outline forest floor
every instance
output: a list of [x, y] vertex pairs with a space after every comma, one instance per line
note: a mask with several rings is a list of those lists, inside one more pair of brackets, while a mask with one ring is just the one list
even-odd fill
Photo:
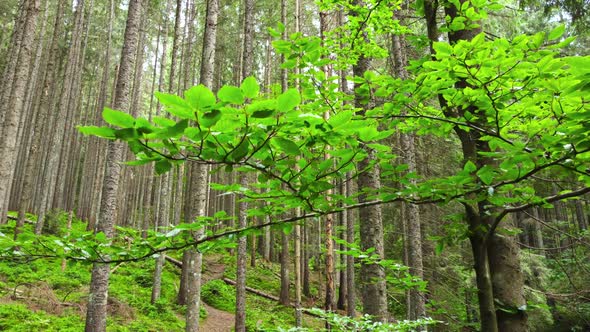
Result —
[[[235, 324], [235, 315], [231, 313], [214, 308], [203, 302], [203, 304], [207, 312], [207, 316], [201, 324], [200, 328], [204, 331], [215, 332], [224, 332], [231, 331]], [[221, 279], [223, 278], [226, 266], [223, 262], [223, 257], [220, 255], [212, 255], [210, 256], [205, 256], [203, 264], [205, 271], [203, 274], [203, 284], [215, 279]]]
[[[70, 261], [63, 268], [61, 259], [37, 259], [25, 262], [0, 259], [0, 331], [17, 332], [50, 332], [83, 331], [84, 322], [92, 265], [84, 262]], [[154, 303], [150, 303], [153, 278], [154, 263], [152, 259], [119, 264], [112, 268], [109, 284], [109, 312], [106, 330], [113, 332], [140, 331], [183, 331], [185, 327], [184, 320], [184, 308], [176, 304], [180, 272], [179, 265], [180, 253], [170, 253], [171, 260], [163, 266], [161, 299]], [[235, 287], [228, 280], [236, 280], [236, 257], [225, 250], [212, 251], [204, 255], [201, 296], [204, 310], [201, 315], [201, 330], [215, 332], [232, 331], [235, 324]], [[280, 291], [280, 264], [259, 259], [255, 267], [251, 266], [247, 270], [247, 284], [265, 295], [248, 292], [246, 300], [246, 325], [248, 330], [257, 331], [287, 329], [295, 325], [294, 308], [279, 305], [275, 298]], [[0, 225], [0, 243], [10, 245], [7, 234], [13, 234], [15, 221], [11, 220], [8, 224]], [[313, 331], [321, 329], [324, 323], [315, 317], [304, 315], [303, 326]], [[59, 228], [59, 234], [43, 234], [40, 238], [47, 242], [61, 240], [67, 230]], [[70, 231], [76, 234], [84, 234], [87, 225], [79, 220], [74, 220]], [[26, 224], [20, 237], [35, 237], [32, 224]], [[66, 214], [58, 222], [65, 224]], [[315, 302], [306, 303], [306, 307], [313, 307]], [[318, 289], [314, 286], [313, 290], [317, 295]]]
[[215, 332], [227, 332], [232, 330], [234, 326], [235, 319], [235, 315], [231, 313], [213, 308], [205, 303], [203, 304], [207, 312], [207, 318], [202, 322], [200, 327], [202, 331]]

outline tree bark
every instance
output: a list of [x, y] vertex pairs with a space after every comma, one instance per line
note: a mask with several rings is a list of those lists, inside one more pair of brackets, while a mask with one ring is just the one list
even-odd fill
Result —
[[[48, 113], [47, 109], [39, 108], [37, 112], [37, 116], [35, 122], [31, 135], [32, 135], [31, 142], [25, 163], [25, 168], [23, 174], [24, 179], [19, 203], [18, 218], [14, 231], [14, 239], [16, 240], [25, 221], [26, 215], [26, 211], [32, 207], [32, 201], [34, 192], [35, 168], [38, 158], [39, 146], [41, 142], [42, 132]], [[47, 79], [53, 72], [53, 66], [50, 67], [50, 60], [47, 61], [42, 79], [42, 84], [46, 83]], [[54, 49], [51, 44], [48, 57], [50, 59], [55, 59]], [[45, 16], [47, 16], [47, 3], [46, 1], [45, 12]], [[58, 17], [58, 9], [56, 13], [56, 20]], [[40, 93], [41, 99], [44, 94]], [[40, 39], [44, 36], [40, 34]], [[42, 44], [41, 39], [38, 43]], [[51, 73], [47, 72], [51, 69]], [[42, 26], [45, 27], [45, 22]], [[55, 34], [53, 37], [56, 38]], [[0, 221], [1, 224], [1, 216]]]
[[[402, 215], [407, 230], [405, 245], [407, 247], [408, 259], [407, 263], [410, 270], [410, 274], [421, 279], [423, 278], [422, 241], [420, 211], [416, 204], [405, 204]], [[404, 79], [409, 78], [406, 69], [407, 62], [405, 54], [405, 41], [403, 35], [393, 35], [392, 39], [394, 62], [394, 71], [397, 77]], [[403, 133], [399, 136], [404, 160], [408, 168], [408, 173], [417, 172], [416, 158], [415, 135]], [[425, 299], [424, 294], [415, 289], [409, 289], [409, 297], [408, 320], [416, 320], [426, 315]], [[415, 178], [409, 179], [410, 185], [415, 186], [417, 182]]]
[[280, 290], [279, 303], [287, 306], [290, 302], [290, 288], [289, 267], [290, 263], [289, 252], [289, 236], [283, 232], [281, 232], [281, 254], [280, 281]]
[[[244, 332], [246, 329], [246, 312], [245, 308], [246, 296], [245, 292], [246, 282], [246, 278], [247, 238], [242, 236], [238, 239], [237, 258], [237, 270], [236, 275], [237, 279], [236, 292], [236, 309], [235, 332]], [[243, 50], [242, 63], [243, 63], [241, 75], [243, 79], [251, 75], [253, 71], [253, 52], [254, 30], [254, 12], [255, 0], [244, 0], [244, 27]], [[247, 214], [248, 204], [242, 200], [238, 205], [238, 227], [242, 228], [247, 226]], [[248, 186], [248, 179], [246, 175], [242, 174], [240, 180], [240, 185], [244, 187]]]
[[[361, 286], [361, 294], [364, 313], [374, 316], [376, 320], [385, 321], [389, 319], [387, 308], [387, 295], [384, 269], [379, 264], [369, 264], [361, 262], [360, 280]], [[365, 251], [369, 249], [373, 248], [376, 255], [381, 258], [384, 258], [383, 234], [382, 209], [380, 205], [375, 206], [359, 208], [361, 250]], [[368, 157], [358, 163], [358, 168], [361, 172], [358, 177], [358, 183], [359, 191], [372, 191], [379, 190], [381, 185], [380, 180], [380, 173], [377, 165], [373, 165], [374, 155], [374, 151], [366, 146]], [[361, 55], [358, 61], [353, 67], [353, 74], [358, 77], [363, 77], [364, 73], [369, 70], [371, 60]], [[367, 105], [363, 104], [361, 96], [355, 94], [355, 106], [360, 109], [359, 114], [364, 114], [366, 109], [371, 109], [371, 104]], [[359, 203], [365, 203], [368, 199], [367, 194], [363, 193], [358, 197]], [[355, 90], [360, 86], [359, 83], [355, 83]], [[356, 4], [362, 4], [362, 1], [355, 1]], [[366, 33], [363, 33], [363, 38], [366, 39]]]
[[[187, 191], [185, 195], [185, 219], [188, 223], [192, 221], [197, 217], [201, 217], [206, 216], [207, 193], [209, 176], [208, 166], [204, 165], [191, 164], [187, 166], [188, 174], [188, 184]], [[207, 11], [206, 24], [203, 39], [203, 49], [200, 75], [201, 83], [209, 88], [212, 88], [215, 68], [215, 54], [217, 27], [217, 21], [219, 10], [219, 4], [218, 0], [207, 0]], [[189, 273], [188, 278], [188, 295], [186, 319], [186, 331], [195, 332], [199, 330], [199, 317], [201, 284], [202, 254], [194, 249], [189, 250], [190, 256], [188, 269]], [[195, 232], [194, 237], [199, 239], [204, 233], [204, 229]]]
[[0, 224], [6, 223], [7, 208], [7, 203], [14, 173], [14, 164], [17, 154], [16, 146], [17, 142], [17, 135], [20, 119], [24, 111], [26, 95], [26, 90], [32, 57], [37, 20], [40, 10], [40, 0], [23, 0], [25, 11], [25, 16], [22, 28], [22, 36], [20, 44], [18, 61], [14, 65], [14, 79], [12, 89], [8, 103], [3, 106], [2, 112], [4, 115], [1, 132], [3, 139], [0, 143], [0, 154], [2, 157], [2, 163], [0, 163]]
[[[127, 20], [115, 95], [115, 101], [113, 107], [119, 110], [128, 110], [130, 105], [131, 78], [135, 62], [143, 2], [142, 0], [130, 0]], [[106, 171], [104, 179], [99, 221], [95, 232], [102, 232], [109, 238], [113, 238], [117, 209], [117, 203], [116, 199], [120, 178], [121, 170], [122, 142], [110, 141], [108, 145]], [[111, 265], [97, 263], [93, 265], [85, 328], [85, 332], [101, 332], [106, 331], [107, 302], [108, 294], [108, 285]]]

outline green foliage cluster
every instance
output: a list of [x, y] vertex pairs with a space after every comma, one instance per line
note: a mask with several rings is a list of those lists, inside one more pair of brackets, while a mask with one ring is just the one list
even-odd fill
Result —
[[[2, 260], [0, 264], [0, 296], [3, 303], [0, 307], [0, 330], [7, 331], [83, 331], [84, 322], [82, 309], [87, 300], [87, 286], [90, 281], [90, 273], [91, 265], [83, 262], [70, 261], [63, 273], [61, 269], [61, 261], [54, 259], [32, 259], [26, 263]], [[176, 288], [175, 281], [178, 277], [175, 271], [164, 270], [162, 281], [162, 299], [154, 304], [149, 304], [153, 271], [153, 260], [147, 260], [142, 262], [121, 264], [111, 276], [109, 290], [111, 313], [108, 323], [108, 331], [174, 331], [183, 329], [182, 308], [175, 305]], [[85, 223], [75, 219], [72, 226], [72, 233], [77, 234], [85, 229]], [[9, 234], [13, 232], [14, 222], [0, 226], [0, 233]], [[56, 237], [48, 234], [37, 237], [38, 243], [56, 241]], [[22, 237], [33, 237], [31, 225], [26, 225]], [[52, 312], [61, 302], [72, 304], [62, 308], [59, 312]], [[24, 299], [10, 300], [15, 293], [24, 293]]]
[[[590, 191], [590, 124], [590, 108], [586, 97], [590, 89], [590, 57], [563, 57], [560, 50], [573, 42], [574, 38], [562, 38], [565, 28], [558, 27], [549, 32], [518, 36], [510, 40], [504, 38], [488, 39], [484, 33], [458, 43], [438, 42], [433, 43], [434, 57], [426, 56], [411, 63], [409, 79], [402, 79], [379, 72], [368, 72], [347, 80], [355, 84], [355, 95], [368, 109], [355, 109], [349, 101], [354, 97], [337, 91], [338, 76], [328, 77], [322, 67], [328, 64], [349, 65], [361, 56], [382, 57], [386, 55], [377, 38], [380, 34], [403, 31], [397, 22], [385, 25], [383, 17], [399, 4], [393, 1], [368, 1], [369, 6], [348, 8], [358, 15], [350, 18], [346, 31], [351, 33], [326, 42], [325, 49], [318, 38], [294, 34], [287, 40], [273, 42], [274, 48], [288, 59], [283, 68], [300, 68], [300, 88], [264, 95], [254, 77], [247, 77], [240, 86], [222, 86], [216, 94], [201, 84], [186, 90], [183, 97], [162, 93], [156, 94], [168, 115], [149, 119], [106, 108], [102, 115], [109, 127], [83, 126], [79, 130], [86, 134], [125, 141], [137, 157], [129, 165], [153, 163], [158, 174], [186, 161], [212, 165], [218, 170], [248, 172], [257, 174], [257, 182], [246, 188], [236, 184], [213, 186], [219, 190], [243, 195], [247, 201], [263, 201], [268, 204], [251, 204], [249, 217], [270, 216], [274, 221], [270, 224], [290, 231], [294, 218], [283, 223], [277, 218], [298, 207], [310, 218], [354, 207], [360, 194], [372, 204], [402, 201], [413, 203], [440, 203], [459, 202], [466, 206], [484, 204], [482, 213], [493, 215], [493, 224], [485, 226], [486, 237], [496, 231], [506, 214], [537, 205], [549, 207], [554, 200], [576, 196]], [[232, 230], [219, 234], [207, 233], [204, 238], [194, 240], [190, 233], [213, 220], [227, 218], [221, 215], [190, 224], [181, 224], [166, 233], [150, 232], [147, 240], [141, 240], [137, 231], [119, 228], [119, 234], [136, 240], [129, 250], [121, 238], [110, 240], [103, 233], [93, 234], [74, 231], [69, 238], [49, 237], [38, 239], [25, 232], [15, 241], [1, 232], [0, 256], [16, 260], [34, 257], [67, 257], [72, 260], [121, 262], [145, 259], [164, 251], [178, 250], [197, 245], [204, 252], [213, 248], [233, 245], [234, 236], [258, 232], [256, 228]], [[409, 166], [397, 163], [397, 153], [381, 141], [397, 132], [446, 137], [456, 132], [472, 135], [487, 144], [478, 156], [490, 162], [466, 160], [463, 166], [450, 175], [430, 179], [406, 172]], [[368, 168], [379, 166], [386, 182], [398, 184], [371, 191], [363, 188], [353, 197], [330, 193], [336, 180], [350, 173], [353, 178], [365, 170], [355, 166], [368, 157], [368, 149], [376, 156]], [[497, 9], [498, 4], [481, 0], [451, 2], [461, 14], [452, 20], [447, 16], [444, 31], [457, 31], [478, 26], [478, 21], [487, 16], [486, 11]], [[535, 188], [533, 178], [540, 175], [550, 175], [552, 179], [567, 179], [570, 185], [553, 197]], [[439, 243], [438, 251], [468, 236], [463, 217], [451, 218], [455, 226]], [[123, 281], [138, 280], [137, 288], [127, 289], [119, 295], [142, 291], [140, 285], [148, 283], [145, 274], [123, 276]], [[349, 62], [340, 53], [334, 62], [328, 55], [336, 48], [345, 49]], [[358, 43], [359, 34], [366, 32], [367, 43]], [[212, 284], [210, 290], [228, 292], [219, 285]], [[358, 258], [373, 258], [370, 253], [356, 253]], [[327, 6], [341, 6], [340, 2], [325, 2]], [[368, 107], [370, 101], [377, 101], [374, 107]], [[134, 297], [125, 299], [136, 304]], [[437, 99], [443, 106], [434, 106]]]
[[201, 297], [204, 302], [208, 304], [217, 309], [229, 312], [235, 312], [235, 288], [221, 280], [217, 279], [210, 281], [203, 285], [201, 291]]
[[32, 331], [65, 332], [72, 332], [84, 330], [84, 325], [83, 321], [78, 315], [74, 314], [60, 316], [50, 315], [42, 311], [32, 311], [22, 304], [12, 303], [0, 305], [0, 330], [10, 332], [28, 332]]
[[[416, 331], [418, 329], [423, 329], [430, 325], [434, 325], [440, 323], [430, 318], [419, 319], [415, 321], [402, 320], [392, 323], [375, 322], [368, 314], [357, 318], [346, 316], [331, 312], [327, 312], [321, 309], [313, 308], [305, 311], [319, 317], [330, 324], [330, 330], [342, 332], [359, 331], [388, 332]], [[290, 332], [325, 331], [329, 331], [326, 329], [315, 329], [311, 330], [307, 328], [296, 328], [284, 329], [280, 328], [279, 331], [284, 332]]]
[[[287, 329], [291, 326], [295, 326], [294, 308], [286, 307], [280, 305], [273, 301], [253, 294], [247, 293], [246, 302], [246, 321], [247, 329], [253, 331], [275, 331], [280, 328]], [[207, 282], [203, 287], [201, 293], [202, 301], [217, 309], [235, 313], [235, 287], [227, 284], [221, 280], [217, 279]], [[247, 268], [246, 284], [269, 294], [278, 294], [280, 287], [280, 280], [278, 277], [278, 265], [266, 263]], [[226, 256], [227, 269], [224, 276], [231, 279], [235, 278], [235, 256]], [[321, 325], [321, 321], [311, 317], [304, 317], [303, 325], [317, 331]]]
[[42, 232], [45, 234], [49, 234], [57, 236], [64, 236], [67, 232], [66, 228], [68, 216], [66, 212], [58, 210], [51, 210], [46, 214]]

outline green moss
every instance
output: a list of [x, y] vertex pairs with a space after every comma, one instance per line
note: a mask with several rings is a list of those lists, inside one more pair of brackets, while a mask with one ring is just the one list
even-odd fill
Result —
[[201, 297], [204, 302], [217, 309], [229, 312], [235, 312], [236, 305], [235, 298], [235, 288], [227, 284], [221, 280], [217, 279], [218, 280], [213, 280], [203, 285], [201, 292]]
[[10, 303], [12, 304], [4, 304], [0, 306], [0, 330], [14, 332], [25, 332], [42, 331], [55, 332], [60, 331], [67, 332], [80, 331], [84, 329], [84, 322], [78, 315], [72, 314], [60, 316], [50, 315], [42, 311], [35, 312], [30, 310], [23, 304]]

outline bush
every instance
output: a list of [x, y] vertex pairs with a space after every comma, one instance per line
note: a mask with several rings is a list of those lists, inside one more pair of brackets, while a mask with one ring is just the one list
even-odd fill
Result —
[[68, 214], [61, 210], [50, 210], [45, 217], [45, 221], [43, 225], [43, 229], [42, 230], [43, 234], [55, 235], [56, 236], [63, 236], [67, 233], [66, 227], [68, 218]]
[[221, 280], [217, 279], [209, 282], [202, 286], [201, 295], [202, 300], [211, 306], [217, 309], [229, 312], [234, 312], [236, 308], [235, 297], [235, 291], [233, 287], [227, 284]]

